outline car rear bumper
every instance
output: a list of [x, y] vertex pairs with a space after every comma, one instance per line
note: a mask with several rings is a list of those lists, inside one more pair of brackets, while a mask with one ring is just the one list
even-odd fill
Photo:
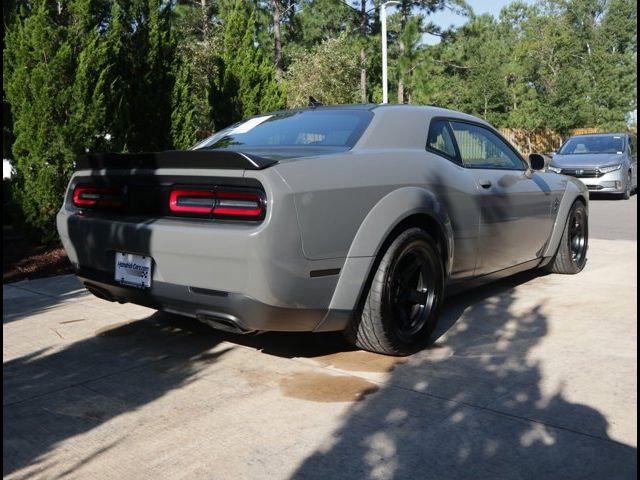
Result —
[[349, 321], [351, 312], [322, 309], [303, 309], [280, 307], [269, 305], [242, 294], [200, 288], [155, 281], [149, 289], [142, 289], [120, 285], [103, 272], [80, 268], [76, 273], [79, 279], [91, 293], [105, 300], [124, 303], [129, 302], [165, 311], [195, 318], [204, 322], [215, 328], [236, 333], [245, 333], [253, 331], [327, 331], [344, 329]]
[[[123, 221], [115, 218], [83, 215], [64, 208], [58, 213], [57, 224], [61, 240], [80, 279], [93, 294], [109, 300], [134, 303], [201, 319], [215, 327], [239, 332], [259, 330], [290, 331], [341, 330], [347, 322], [333, 320], [349, 316], [342, 313], [328, 315], [329, 306], [345, 259], [314, 261], [304, 258], [296, 225], [285, 219], [266, 219], [263, 223], [251, 225], [174, 221], [170, 219], [136, 220]], [[152, 257], [151, 287], [145, 290], [122, 285], [114, 279], [116, 251]], [[296, 218], [291, 213], [287, 219]]]

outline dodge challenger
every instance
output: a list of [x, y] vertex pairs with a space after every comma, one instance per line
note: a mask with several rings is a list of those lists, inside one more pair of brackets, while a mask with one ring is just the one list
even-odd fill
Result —
[[93, 294], [105, 300], [133, 303], [196, 318], [218, 329], [240, 333], [258, 331], [340, 331], [359, 348], [391, 355], [408, 355], [430, 340], [445, 295], [531, 268], [573, 275], [585, 267], [588, 241], [588, 191], [580, 180], [545, 170], [544, 157], [533, 153], [526, 160], [488, 123], [470, 115], [433, 107], [397, 105], [357, 105], [353, 106], [318, 106], [259, 115], [221, 130], [189, 150], [133, 154], [90, 154], [79, 158], [56, 222], [60, 237], [81, 282]]

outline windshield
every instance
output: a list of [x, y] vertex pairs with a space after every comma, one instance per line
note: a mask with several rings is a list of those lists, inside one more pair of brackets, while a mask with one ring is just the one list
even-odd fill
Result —
[[252, 147], [291, 147], [318, 146], [351, 148], [359, 138], [365, 129], [373, 115], [370, 111], [350, 110], [306, 110], [302, 111], [291, 111], [255, 117], [238, 123], [220, 131], [196, 145], [193, 149], [238, 149], [245, 146]]
[[563, 155], [586, 154], [622, 154], [624, 150], [624, 138], [621, 136], [585, 136], [583, 137], [574, 137], [569, 139], [562, 147], [558, 153]]

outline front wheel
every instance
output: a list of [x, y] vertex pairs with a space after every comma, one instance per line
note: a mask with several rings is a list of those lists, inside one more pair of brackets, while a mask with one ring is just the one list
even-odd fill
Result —
[[354, 319], [345, 332], [346, 338], [359, 348], [379, 353], [393, 355], [408, 355], [420, 348], [428, 339], [435, 327], [444, 292], [444, 269], [437, 245], [433, 238], [420, 228], [409, 228], [398, 235], [385, 251], [375, 273], [361, 311]]
[[557, 253], [552, 261], [547, 268], [550, 272], [564, 274], [575, 274], [581, 272], [586, 263], [586, 257], [588, 245], [588, 215], [585, 205], [580, 201], [576, 201], [570, 210]]

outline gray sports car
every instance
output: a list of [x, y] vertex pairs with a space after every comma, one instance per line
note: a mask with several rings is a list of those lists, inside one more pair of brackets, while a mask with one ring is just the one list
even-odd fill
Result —
[[358, 105], [282, 111], [258, 116], [226, 128], [189, 150], [142, 154], [97, 154], [79, 158], [57, 221], [58, 232], [81, 281], [94, 295], [111, 301], [131, 302], [200, 319], [216, 328], [236, 332], [265, 331], [342, 331], [357, 347], [387, 354], [406, 355], [421, 347], [433, 332], [445, 292], [450, 293], [527, 269], [542, 268], [571, 275], [584, 269], [588, 236], [588, 191], [580, 181], [544, 170], [544, 158], [531, 154], [528, 162], [486, 122], [469, 115], [432, 107], [385, 105]]

